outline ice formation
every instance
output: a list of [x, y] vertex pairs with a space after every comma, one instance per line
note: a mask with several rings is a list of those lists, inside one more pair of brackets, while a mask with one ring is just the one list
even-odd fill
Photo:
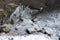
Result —
[[[22, 5], [21, 5], [17, 7], [15, 11], [11, 14], [10, 19], [11, 19], [15, 22], [14, 23], [13, 25], [7, 24], [2, 25], [3, 28], [6, 27], [4, 26], [9, 27], [10, 31], [9, 33], [4, 33], [3, 34], [4, 30], [8, 30], [5, 28], [2, 33], [0, 33], [1, 36], [5, 35], [6, 37], [1, 38], [0, 36], [0, 40], [6, 39], [4, 40], [10, 40], [6, 38], [8, 38], [7, 35], [13, 35], [14, 36], [14, 40], [16, 40], [15, 37], [16, 36], [17, 37], [17, 35], [21, 35], [17, 38], [19, 39], [22, 40], [59, 40], [60, 34], [60, 26], [59, 28], [60, 24], [60, 11], [56, 12], [58, 11], [56, 11], [45, 13], [39, 13], [37, 17], [36, 15], [36, 17], [32, 22], [32, 17], [30, 17], [38, 12], [38, 10], [34, 10], [29, 8], [30, 7], [26, 7]], [[10, 25], [10, 26], [6, 26], [8, 25]], [[34, 22], [33, 23], [33, 21], [34, 21]], [[20, 37], [21, 38], [19, 38], [19, 37]], [[35, 38], [36, 38], [37, 39], [35, 39]]]

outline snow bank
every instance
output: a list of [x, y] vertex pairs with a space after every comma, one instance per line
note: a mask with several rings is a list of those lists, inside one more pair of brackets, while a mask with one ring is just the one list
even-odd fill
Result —
[[0, 40], [54, 40], [52, 39], [48, 36], [41, 34], [42, 35], [38, 34], [40, 35], [34, 35], [22, 36], [0, 36]]

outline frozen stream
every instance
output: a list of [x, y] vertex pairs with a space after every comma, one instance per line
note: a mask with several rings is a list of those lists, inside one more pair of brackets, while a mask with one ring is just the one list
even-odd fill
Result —
[[[14, 21], [14, 25], [10, 25], [9, 23], [8, 25], [10, 25], [10, 27], [7, 27], [12, 30], [9, 33], [5, 34], [5, 33], [0, 33], [1, 36], [5, 35], [6, 36], [8, 34], [8, 35], [14, 35], [14, 36], [20, 35], [22, 39], [21, 40], [24, 40], [24, 37], [23, 36], [28, 36], [28, 37], [26, 37], [26, 40], [28, 40], [27, 38], [29, 38], [31, 35], [32, 37], [35, 38], [35, 37], [33, 37], [34, 36], [40, 37], [40, 38], [36, 39], [37, 40], [41, 38], [41, 40], [44, 38], [44, 40], [58, 40], [59, 37], [60, 37], [60, 11], [58, 10], [58, 11], [48, 12], [48, 13], [40, 13], [36, 16], [36, 18], [33, 19], [33, 21], [31, 19], [32, 19], [31, 15], [36, 14], [38, 12], [38, 10], [33, 10], [27, 7], [24, 7], [24, 6], [18, 6], [16, 9], [15, 12], [12, 13], [12, 15], [10, 16], [10, 19], [12, 19]], [[7, 24], [5, 24], [1, 26], [6, 26]], [[45, 35], [45, 37], [43, 35]], [[38, 36], [41, 35], [41, 36]], [[35, 21], [33, 22], [33, 21]], [[42, 38], [41, 37], [42, 36]], [[46, 37], [46, 39], [45, 38]], [[49, 37], [47, 38], [47, 37]], [[29, 36], [28, 36], [29, 35]], [[33, 36], [32, 35], [33, 35]], [[31, 38], [32, 39], [32, 38]], [[48, 39], [49, 38], [49, 39]], [[35, 40], [35, 39], [34, 40]]]

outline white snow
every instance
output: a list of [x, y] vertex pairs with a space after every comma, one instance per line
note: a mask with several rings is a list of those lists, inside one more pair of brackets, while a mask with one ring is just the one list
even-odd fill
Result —
[[54, 40], [52, 39], [48, 36], [41, 34], [37, 35], [33, 35], [23, 36], [0, 36], [0, 40]]

